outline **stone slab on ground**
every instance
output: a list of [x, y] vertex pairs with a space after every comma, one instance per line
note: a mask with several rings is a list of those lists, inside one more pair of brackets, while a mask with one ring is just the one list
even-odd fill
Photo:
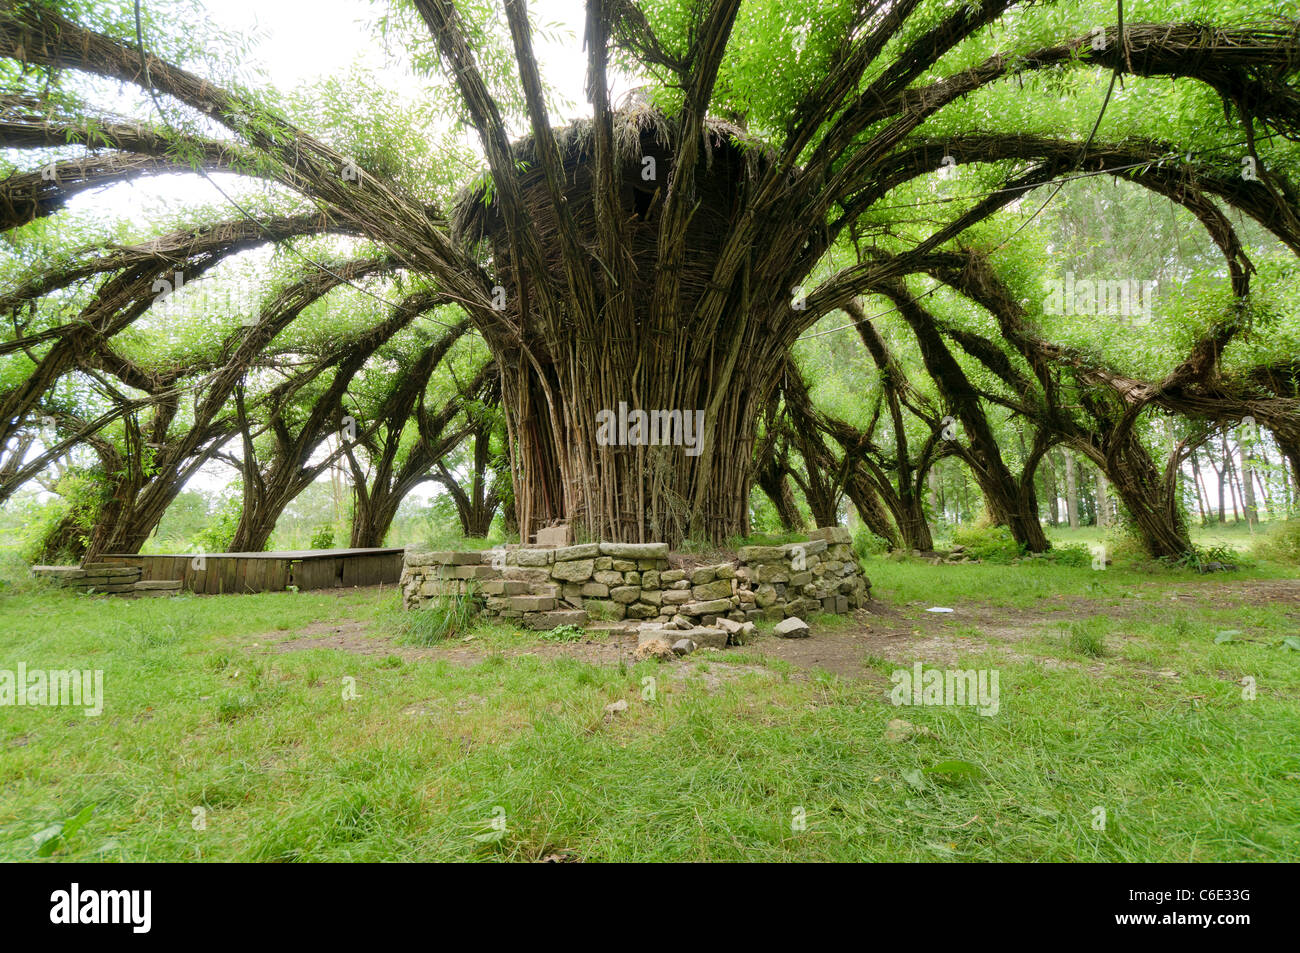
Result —
[[638, 634], [638, 646], [655, 639], [668, 641], [670, 644], [685, 638], [695, 643], [697, 647], [726, 648], [728, 635], [721, 629], [699, 626], [686, 629], [667, 628], [660, 624], [651, 623], [642, 627]]
[[582, 610], [556, 610], [548, 612], [529, 612], [516, 621], [528, 628], [536, 630], [549, 630], [564, 625], [584, 626], [587, 621], [587, 613]]
[[773, 634], [782, 638], [807, 638], [811, 634], [808, 624], [796, 616], [792, 616], [777, 623], [773, 630]]

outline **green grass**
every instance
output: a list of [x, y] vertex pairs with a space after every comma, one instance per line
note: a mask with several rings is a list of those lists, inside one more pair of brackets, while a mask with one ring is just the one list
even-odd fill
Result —
[[1107, 653], [1105, 639], [1106, 619], [1099, 617], [1095, 617], [1083, 622], [1074, 622], [1064, 627], [1065, 632], [1064, 636], [1065, 646], [1069, 652], [1089, 658], [1100, 658]]
[[[1262, 538], [1283, 524], [1279, 521], [1265, 521], [1254, 527], [1248, 526], [1245, 521], [1220, 523], [1214, 522], [1204, 525], [1194, 520], [1190, 528], [1192, 542], [1206, 548], [1225, 546], [1244, 552], [1258, 544]], [[1091, 545], [1098, 545], [1113, 537], [1116, 532], [1114, 528], [1098, 528], [1094, 526], [1084, 526], [1074, 529], [1064, 526], [1053, 527], [1045, 524], [1044, 529], [1047, 536], [1054, 543], [1085, 543]]]
[[[481, 627], [472, 637], [487, 653], [475, 664], [452, 664], [443, 647], [404, 651], [387, 633], [397, 593], [272, 594], [131, 601], [35, 591], [0, 597], [0, 667], [103, 668], [107, 705], [97, 720], [74, 709], [0, 707], [0, 860], [37, 859], [36, 833], [94, 812], [51, 849], [53, 860], [532, 860], [559, 850], [586, 860], [1296, 860], [1300, 855], [1300, 654], [1278, 644], [1296, 630], [1295, 605], [1263, 604], [1233, 613], [1210, 599], [1173, 611], [1164, 596], [1171, 582], [1219, 583], [1185, 573], [1152, 576], [1050, 567], [931, 566], [869, 562], [878, 598], [1018, 606], [1065, 592], [1098, 602], [1149, 597], [1151, 609], [1132, 620], [1101, 617], [1078, 628], [1107, 652], [1098, 658], [1071, 644], [1072, 628], [1046, 628], [1021, 662], [990, 651], [965, 657], [962, 665], [1000, 671], [1001, 711], [989, 718], [968, 709], [891, 706], [886, 683], [813, 676], [753, 652], [725, 679], [732, 652], [699, 656], [716, 682], [684, 677], [678, 663], [605, 666], [501, 651], [545, 643], [547, 635]], [[371, 655], [323, 648], [273, 652], [268, 645], [313, 624], [315, 632], [353, 619], [372, 626], [380, 650]], [[900, 716], [934, 733], [899, 745], [884, 740], [885, 724]], [[978, 775], [951, 775], [928, 770], [949, 760], [970, 763]], [[1106, 830], [1093, 830], [1094, 807], [1106, 808]], [[608, 717], [604, 706], [621, 697], [629, 709]], [[1230, 627], [1241, 638], [1216, 644], [1215, 633]], [[1242, 696], [1247, 675], [1258, 688], [1253, 701]], [[894, 664], [876, 656], [873, 667], [886, 675]]]
[[915, 602], [952, 607], [956, 603], [973, 600], [1003, 606], [1032, 607], [1066, 598], [1091, 597], [1111, 606], [1127, 599], [1149, 598], [1164, 585], [1202, 586], [1241, 580], [1276, 578], [1300, 578], [1300, 569], [1263, 561], [1233, 572], [1203, 576], [1184, 569], [1166, 569], [1148, 564], [1141, 567], [1112, 566], [1100, 571], [1087, 566], [1062, 566], [1046, 560], [1027, 559], [1014, 566], [978, 563], [933, 566], [922, 559], [875, 557], [863, 561], [864, 570], [873, 585], [873, 596], [891, 602]]

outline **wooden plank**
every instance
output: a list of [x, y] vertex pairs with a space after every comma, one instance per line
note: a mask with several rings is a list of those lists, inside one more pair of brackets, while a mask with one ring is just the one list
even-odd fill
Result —
[[261, 560], [248, 560], [245, 565], [245, 573], [243, 583], [243, 592], [265, 592], [265, 584], [268, 568], [274, 565], [273, 561]]
[[321, 560], [315, 559], [311, 560], [303, 559], [298, 563], [298, 574], [300, 579], [304, 580], [305, 585], [300, 583], [301, 588], [313, 590], [324, 588], [327, 584], [328, 573], [325, 571], [327, 564]]
[[205, 593], [208, 579], [207, 572], [208, 572], [206, 564], [200, 569], [193, 568], [191, 563], [191, 569], [189, 570], [190, 590], [196, 593]]
[[335, 574], [336, 566], [333, 560], [325, 560], [304, 560], [304, 566], [309, 567], [312, 583], [312, 588], [316, 590], [331, 588], [335, 585]]
[[400, 578], [405, 548], [401, 547], [371, 548], [248, 553], [244, 554], [206, 554], [204, 570], [194, 569], [192, 554], [107, 554], [102, 561], [140, 567], [142, 581], [180, 580], [183, 587], [193, 592], [207, 594], [231, 594], [285, 590], [291, 584], [305, 590], [397, 584]]
[[334, 588], [340, 583], [338, 576], [340, 567], [338, 561], [333, 559], [324, 559], [322, 560], [304, 560], [305, 564], [310, 566], [313, 574], [314, 588], [318, 590]]

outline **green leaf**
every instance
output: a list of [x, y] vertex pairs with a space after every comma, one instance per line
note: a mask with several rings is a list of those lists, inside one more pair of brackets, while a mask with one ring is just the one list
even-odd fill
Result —
[[33, 835], [33, 839], [37, 844], [37, 856], [44, 858], [52, 856], [58, 848], [66, 843], [69, 838], [83, 827], [90, 819], [98, 804], [90, 804], [71, 819], [50, 826]]
[[972, 776], [979, 777], [982, 772], [977, 766], [971, 763], [959, 760], [948, 760], [939, 763], [927, 769], [927, 773], [951, 777]]
[[70, 837], [83, 827], [90, 819], [98, 804], [90, 804], [74, 817], [63, 825], [62, 837], [66, 838]]
[[1281, 644], [1283, 648], [1289, 649], [1295, 651], [1300, 651], [1300, 637], [1296, 636], [1289, 636], [1282, 639]]
[[59, 823], [45, 828], [31, 837], [37, 843], [37, 857], [50, 857], [57, 848], [61, 839], [63, 824]]
[[1233, 641], [1234, 637], [1242, 633], [1238, 630], [1225, 630], [1216, 634], [1214, 641], [1217, 645]]

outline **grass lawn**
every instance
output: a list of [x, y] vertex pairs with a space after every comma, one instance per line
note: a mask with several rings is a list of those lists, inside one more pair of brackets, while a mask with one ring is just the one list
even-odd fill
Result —
[[[1300, 653], [1282, 641], [1300, 634], [1300, 585], [1295, 572], [1266, 567], [1217, 576], [1076, 569], [1050, 565], [942, 566], [875, 559], [866, 563], [878, 605], [854, 619], [815, 620], [813, 638], [798, 644], [766, 636], [748, 648], [698, 653], [683, 661], [633, 663], [616, 635], [574, 644], [486, 627], [466, 642], [419, 648], [395, 638], [400, 612], [394, 590], [126, 600], [35, 590], [0, 596], [0, 668], [103, 669], [106, 704], [99, 718], [71, 708], [0, 706], [0, 860], [35, 859], [39, 838], [93, 806], [85, 825], [45, 847], [55, 860], [586, 860], [920, 860], [1183, 861], [1300, 859]], [[1000, 673], [1000, 711], [986, 718], [970, 707], [894, 707], [889, 674], [916, 659]], [[904, 741], [886, 727], [900, 717], [913, 725]], [[943, 616], [924, 611], [935, 604], [958, 610]]]

